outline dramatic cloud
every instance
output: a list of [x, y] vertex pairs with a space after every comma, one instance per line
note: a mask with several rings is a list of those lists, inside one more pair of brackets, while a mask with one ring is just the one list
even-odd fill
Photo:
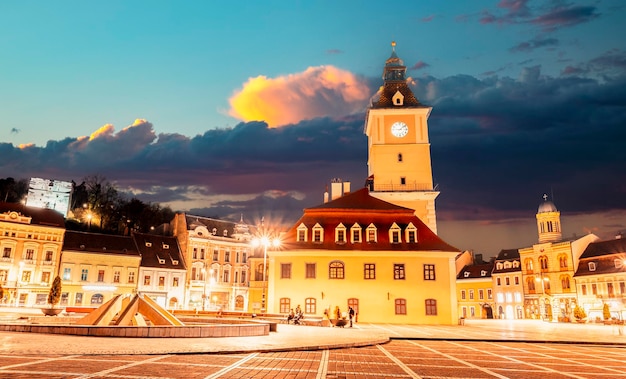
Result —
[[536, 38], [529, 41], [523, 42], [514, 47], [509, 50], [515, 52], [528, 52], [534, 50], [538, 48], [547, 47], [553, 47], [558, 46], [559, 42], [556, 38]]
[[546, 31], [552, 31], [560, 28], [572, 26], [590, 21], [598, 17], [597, 8], [592, 6], [560, 6], [550, 10], [546, 13], [538, 16], [530, 21], [531, 23], [539, 25]]
[[319, 117], [336, 117], [363, 111], [370, 96], [370, 91], [365, 80], [347, 71], [331, 66], [311, 67], [301, 73], [273, 78], [262, 76], [251, 78], [229, 100], [231, 106], [230, 115], [244, 121], [265, 121], [272, 127], [277, 127]]
[[[574, 74], [554, 78], [542, 74], [539, 64], [523, 68], [517, 78], [491, 76], [480, 79], [466, 74], [440, 78], [427, 76], [416, 79], [412, 89], [422, 103], [433, 106], [429, 123], [434, 179], [441, 193], [437, 200], [437, 215], [442, 224], [471, 220], [478, 225], [485, 220], [523, 220], [533, 225], [534, 215], [543, 193], [554, 194], [555, 202], [564, 215], [613, 214], [613, 220], [598, 216], [593, 223], [578, 221], [572, 232], [583, 233], [582, 228], [608, 230], [613, 234], [623, 228], [626, 209], [626, 157], [623, 153], [623, 142], [626, 138], [626, 78], [621, 51], [612, 51], [586, 62], [587, 67], [611, 67], [617, 74], [595, 79]], [[267, 216], [288, 225], [299, 217], [303, 208], [321, 204], [324, 188], [333, 177], [351, 181], [353, 190], [361, 187], [367, 175], [367, 140], [363, 133], [364, 112], [356, 112], [353, 102], [342, 102], [344, 109], [332, 108], [334, 115], [316, 118], [314, 113], [295, 118], [296, 110], [309, 110], [307, 102], [319, 98], [315, 92], [305, 94], [301, 91], [298, 98], [287, 102], [293, 109], [293, 125], [271, 129], [266, 122], [243, 122], [230, 129], [212, 129], [193, 137], [176, 134], [157, 134], [151, 123], [141, 119], [117, 132], [111, 124], [103, 126], [89, 136], [50, 141], [43, 147], [0, 144], [0, 173], [17, 178], [39, 177], [78, 181], [87, 175], [100, 174], [141, 199], [171, 205], [174, 210], [188, 210], [208, 216], [237, 219], [243, 214], [248, 220]], [[359, 99], [361, 91], [370, 96], [378, 88], [363, 83], [381, 83], [372, 79], [359, 81]], [[253, 102], [269, 96], [267, 92], [246, 93], [247, 100]], [[271, 86], [291, 89], [289, 85], [262, 79]], [[267, 104], [286, 112], [286, 102]], [[284, 82], [303, 83], [286, 76]], [[334, 85], [318, 89], [325, 94]], [[320, 73], [295, 76], [319, 77]]]

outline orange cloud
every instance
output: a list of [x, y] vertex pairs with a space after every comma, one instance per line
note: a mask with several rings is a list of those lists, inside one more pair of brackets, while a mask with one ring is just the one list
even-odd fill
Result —
[[266, 121], [271, 128], [298, 122], [302, 120], [325, 116], [332, 117], [348, 115], [365, 109], [370, 96], [370, 92], [365, 80], [347, 71], [331, 66], [320, 66], [310, 67], [303, 72], [274, 78], [259, 76], [249, 79], [240, 90], [236, 91], [229, 100], [231, 108], [229, 114], [234, 117], [246, 121]]
[[114, 126], [111, 124], [105, 124], [97, 130], [90, 135], [89, 140], [91, 141], [102, 136], [109, 136], [113, 134], [114, 130]]

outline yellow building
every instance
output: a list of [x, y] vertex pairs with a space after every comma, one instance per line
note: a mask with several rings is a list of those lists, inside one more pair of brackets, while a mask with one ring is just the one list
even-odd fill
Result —
[[286, 313], [300, 305], [306, 316], [322, 316], [326, 310], [332, 314], [337, 306], [344, 313], [351, 307], [357, 312], [357, 321], [362, 322], [408, 324], [457, 324], [458, 318], [455, 285], [455, 258], [460, 251], [443, 241], [417, 217], [412, 209], [404, 208], [372, 197], [366, 187], [316, 207], [305, 209], [304, 214], [282, 238], [280, 250], [268, 251], [269, 264], [268, 313]]
[[393, 49], [391, 56], [387, 59], [383, 72], [384, 84], [368, 111], [364, 131], [368, 138], [368, 185], [372, 196], [403, 207], [414, 209], [415, 213], [433, 232], [437, 233], [435, 209], [435, 199], [439, 193], [433, 185], [428, 127], [428, 120], [432, 107], [422, 105], [416, 98], [407, 84], [406, 67], [395, 51], [395, 43], [392, 43]]
[[560, 213], [552, 202], [544, 195], [544, 202], [540, 204], [536, 215], [539, 238], [539, 243], [529, 247], [519, 249], [524, 291], [524, 298], [525, 318], [540, 318], [547, 321], [565, 321], [573, 319], [573, 310], [577, 302], [574, 281], [574, 274], [579, 258], [589, 243], [599, 240], [597, 236], [590, 234], [572, 241], [561, 241]]
[[248, 226], [242, 220], [238, 223], [198, 216], [188, 215], [184, 213], [177, 213], [170, 224], [174, 235], [178, 240], [187, 269], [187, 302], [184, 307], [188, 309], [205, 310], [244, 311], [249, 309], [249, 289], [248, 285], [250, 278], [248, 259], [250, 255], [250, 244], [252, 237]]
[[456, 280], [457, 294], [459, 310], [458, 310], [460, 317], [467, 319], [492, 319], [494, 316], [493, 312], [494, 304], [493, 291], [492, 287], [493, 285], [491, 275], [494, 265], [493, 263], [480, 263], [467, 265], [461, 269], [457, 276]]
[[19, 306], [45, 305], [52, 280], [57, 274], [57, 270], [65, 228], [63, 216], [57, 211], [32, 207], [27, 207], [18, 203], [5, 203], [1, 202], [0, 210], [0, 284], [4, 289], [4, 295], [0, 303]]
[[62, 289], [61, 306], [85, 306], [92, 307], [99, 306], [117, 295], [132, 294], [136, 293], [141, 256], [138, 251], [132, 238], [127, 236], [120, 236], [70, 231], [66, 231], [60, 265], [60, 273], [62, 280]]
[[611, 316], [621, 320], [626, 320], [626, 240], [620, 237], [616, 239], [590, 243], [581, 256], [575, 276], [576, 285], [578, 294], [579, 303], [585, 310], [589, 320], [594, 321], [603, 320], [603, 310], [604, 304], [608, 304]]

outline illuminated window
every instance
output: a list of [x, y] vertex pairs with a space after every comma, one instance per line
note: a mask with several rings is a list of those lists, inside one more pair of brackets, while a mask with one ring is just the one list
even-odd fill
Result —
[[329, 264], [329, 279], [344, 279], [345, 272], [344, 271], [344, 263], [339, 261], [334, 261]]
[[151, 282], [151, 276], [147, 275], [145, 276], [144, 277], [144, 283], [142, 283], [146, 286], [149, 286]]
[[120, 271], [114, 271], [113, 282], [116, 283], [120, 283]]
[[394, 264], [394, 280], [404, 280], [405, 278], [405, 265], [403, 264]]
[[346, 243], [346, 230], [345, 226], [341, 223], [335, 228], [335, 242], [339, 244], [343, 244]]
[[400, 298], [399, 299], [395, 299], [395, 314], [398, 315], [406, 315], [407, 313], [407, 308], [406, 299]]
[[376, 279], [376, 268], [375, 264], [364, 264], [364, 279]]
[[305, 308], [304, 312], [308, 314], [315, 314], [316, 312], [316, 299], [314, 298], [306, 298], [305, 301]]
[[98, 273], [98, 280], [96, 281], [100, 282], [104, 282], [104, 278], [105, 272], [104, 270], [99, 270]]
[[315, 279], [316, 277], [316, 264], [314, 263], [306, 263], [305, 266], [305, 277], [308, 279]]
[[130, 284], [135, 283], [135, 272], [129, 272], [128, 279], [128, 283]]
[[291, 277], [291, 263], [281, 263], [281, 279], [290, 279]]
[[70, 280], [71, 276], [71, 268], [64, 268], [63, 275], [63, 280]]
[[465, 290], [461, 290], [461, 299], [464, 300], [466, 299], [466, 292]]
[[87, 281], [88, 279], [88, 269], [82, 269], [81, 272], [81, 281]]
[[436, 280], [435, 271], [435, 265], [433, 264], [424, 264], [423, 268], [424, 270], [424, 280]]
[[290, 307], [291, 309], [290, 302], [290, 298], [280, 298], [280, 308], [279, 312], [282, 313], [286, 314], [290, 312]]
[[[436, 316], [437, 314], [437, 301], [434, 299], [426, 299], [425, 302], [425, 307], [426, 315], [431, 315]], [[473, 314], [473, 306], [471, 309]]]
[[301, 223], [298, 227], [297, 229], [298, 237], [297, 241], [300, 242], [306, 242], [307, 240], [308, 229], [305, 224]]

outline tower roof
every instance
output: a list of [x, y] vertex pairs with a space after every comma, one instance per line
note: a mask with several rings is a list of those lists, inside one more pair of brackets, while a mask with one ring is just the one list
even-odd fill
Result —
[[383, 72], [383, 78], [384, 82], [383, 86], [379, 92], [380, 96], [377, 101], [373, 102], [372, 107], [377, 108], [398, 107], [398, 105], [394, 105], [393, 100], [393, 96], [399, 91], [404, 97], [403, 103], [400, 107], [415, 107], [422, 106], [408, 86], [406, 76], [406, 67], [401, 59], [397, 55], [395, 51], [396, 42], [392, 42], [392, 54], [387, 60]]
[[552, 201], [548, 201], [547, 199], [547, 195], [545, 193], [543, 196], [544, 200], [545, 201], [541, 203], [538, 208], [538, 212], [536, 213], [556, 212], [558, 211], [555, 205]]

